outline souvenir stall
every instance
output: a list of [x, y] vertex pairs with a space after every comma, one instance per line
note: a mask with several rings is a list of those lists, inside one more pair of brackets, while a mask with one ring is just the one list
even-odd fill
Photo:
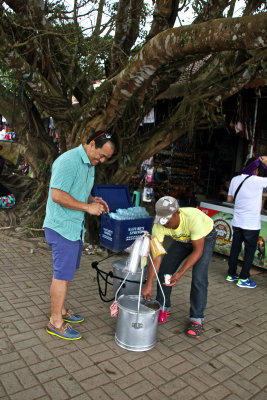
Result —
[[193, 142], [188, 141], [186, 137], [181, 137], [176, 141], [165, 149], [155, 155], [149, 159], [143, 162], [139, 170], [132, 178], [129, 186], [132, 193], [138, 191], [141, 195], [141, 201], [148, 203], [165, 195], [169, 195], [178, 198], [181, 205], [192, 205], [194, 201], [194, 188], [198, 178], [198, 168], [196, 164], [194, 146]]

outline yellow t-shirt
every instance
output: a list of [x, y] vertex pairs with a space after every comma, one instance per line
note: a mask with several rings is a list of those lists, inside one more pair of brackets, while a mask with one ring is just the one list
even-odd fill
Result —
[[170, 236], [175, 240], [180, 241], [186, 243], [191, 242], [191, 240], [197, 240], [202, 238], [208, 235], [212, 230], [214, 226], [213, 220], [200, 210], [196, 208], [188, 207], [179, 208], [180, 214], [180, 223], [177, 229], [169, 229], [159, 224], [154, 224], [152, 231], [152, 236], [155, 237], [162, 243], [164, 239], [165, 235]]

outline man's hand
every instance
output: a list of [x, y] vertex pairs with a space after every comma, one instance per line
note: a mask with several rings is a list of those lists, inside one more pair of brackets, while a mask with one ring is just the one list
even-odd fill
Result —
[[165, 286], [175, 286], [178, 282], [181, 277], [177, 271], [176, 273], [174, 273], [170, 279], [170, 283], [169, 284], [163, 283]]
[[94, 202], [95, 202], [99, 203], [103, 205], [105, 210], [104, 212], [107, 213], [109, 213], [109, 209], [108, 205], [105, 200], [104, 200], [100, 197], [94, 197]]
[[263, 156], [259, 157], [260, 161], [266, 166], [267, 166], [267, 156]]
[[87, 210], [86, 208], [87, 213], [91, 214], [92, 215], [96, 215], [98, 216], [104, 213], [105, 213], [105, 207], [102, 203], [96, 202], [92, 202], [87, 205]]
[[144, 286], [143, 284], [142, 291], [142, 295], [145, 300], [149, 301], [151, 297], [152, 293], [152, 283], [148, 283], [148, 281]]

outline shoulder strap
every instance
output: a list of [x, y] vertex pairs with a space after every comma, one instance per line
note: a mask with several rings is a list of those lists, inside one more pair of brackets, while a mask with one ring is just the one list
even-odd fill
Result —
[[250, 177], [250, 175], [246, 177], [239, 185], [234, 195], [234, 202], [235, 200], [237, 195], [241, 187], [245, 181], [246, 180]]

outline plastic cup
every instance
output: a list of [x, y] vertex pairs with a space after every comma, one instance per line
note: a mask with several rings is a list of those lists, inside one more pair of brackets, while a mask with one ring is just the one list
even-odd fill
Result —
[[173, 275], [167, 274], [164, 275], [165, 283], [166, 284], [170, 284], [170, 280], [172, 276]]

